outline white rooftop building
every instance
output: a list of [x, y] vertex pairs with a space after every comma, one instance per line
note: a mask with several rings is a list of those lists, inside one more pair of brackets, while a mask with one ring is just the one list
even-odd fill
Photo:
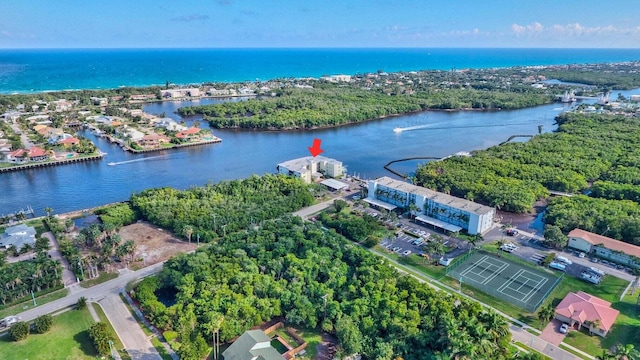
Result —
[[369, 182], [367, 203], [390, 210], [397, 207], [408, 209], [411, 203], [417, 207], [416, 220], [452, 232], [465, 230], [470, 234], [484, 233], [492, 227], [495, 213], [494, 208], [436, 191], [387, 177], [383, 177]]
[[344, 168], [341, 161], [321, 156], [312, 157], [310, 156], [301, 158], [295, 159], [280, 163], [277, 166], [278, 173], [302, 178], [306, 183], [310, 183], [322, 177], [338, 178], [344, 176]]

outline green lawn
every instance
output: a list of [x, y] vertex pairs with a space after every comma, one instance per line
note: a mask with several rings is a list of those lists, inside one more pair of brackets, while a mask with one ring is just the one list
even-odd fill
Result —
[[56, 360], [63, 359], [95, 359], [97, 353], [88, 335], [88, 329], [94, 322], [87, 309], [82, 310], [71, 310], [64, 313], [53, 318], [53, 325], [50, 331], [45, 334], [32, 334], [25, 340], [18, 342], [11, 341], [9, 337], [5, 336], [0, 338], [0, 351], [3, 360], [48, 359]]
[[111, 273], [103, 272], [96, 278], [80, 282], [80, 286], [84, 288], [88, 288], [107, 281], [114, 279], [118, 277], [118, 273]]
[[322, 338], [321, 334], [318, 330], [314, 329], [300, 329], [296, 328], [296, 333], [300, 336], [307, 342], [306, 353], [304, 356], [298, 356], [295, 358], [304, 359], [314, 359], [317, 354], [317, 346], [322, 342]]
[[[3, 318], [7, 316], [14, 315], [29, 309], [33, 308], [33, 300], [29, 297], [23, 302], [0, 310], [0, 318]], [[36, 302], [38, 306], [42, 305], [55, 300], [63, 298], [68, 294], [68, 290], [64, 288], [60, 289], [36, 298]]]

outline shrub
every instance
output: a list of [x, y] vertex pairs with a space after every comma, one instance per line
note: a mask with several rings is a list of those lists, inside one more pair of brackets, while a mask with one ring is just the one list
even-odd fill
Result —
[[80, 297], [77, 302], [77, 309], [80, 310], [85, 309], [87, 306], [87, 299], [84, 297]]
[[15, 322], [11, 327], [9, 331], [9, 334], [11, 338], [15, 341], [19, 341], [23, 340], [27, 338], [29, 334], [29, 326], [27, 323], [23, 322]]
[[90, 327], [88, 331], [89, 332], [89, 336], [93, 342], [95, 347], [99, 354], [104, 355], [108, 355], [110, 351], [110, 346], [109, 344], [110, 336], [109, 332], [105, 323], [101, 322], [97, 322]]
[[48, 332], [51, 329], [52, 325], [52, 316], [47, 314], [45, 314], [35, 319], [33, 328], [36, 333], [41, 334]]

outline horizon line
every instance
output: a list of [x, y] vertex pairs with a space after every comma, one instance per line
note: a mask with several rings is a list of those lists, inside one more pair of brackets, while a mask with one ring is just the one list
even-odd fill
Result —
[[458, 49], [462, 50], [467, 49], [479, 50], [477, 49], [514, 50], [525, 50], [529, 49], [548, 50], [640, 50], [640, 47], [534, 47], [486, 47], [482, 46], [478, 47], [459, 47], [455, 46], [447, 47], [442, 46], [434, 47], [408, 47], [404, 46], [394, 47], [365, 47], [359, 46], [347, 47], [343, 46], [335, 47], [307, 47], [305, 46], [297, 47], [201, 47], [194, 47], [27, 47], [5, 48], [0, 48], [0, 51], [9, 50], [388, 50], [397, 50], [401, 49], [414, 50], [423, 50], [443, 49], [452, 50]]

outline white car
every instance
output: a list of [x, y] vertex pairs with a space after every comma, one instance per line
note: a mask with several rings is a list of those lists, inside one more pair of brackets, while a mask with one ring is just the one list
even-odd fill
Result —
[[585, 258], [586, 256], [587, 255], [583, 252], [580, 252], [578, 256], [580, 258]]
[[572, 263], [573, 262], [565, 257], [561, 256], [557, 256], [555, 260], [565, 265], [571, 265]]
[[563, 323], [560, 328], [560, 330], [559, 328], [560, 333], [566, 334], [568, 332], [569, 326], [568, 324], [564, 323]]
[[411, 254], [413, 252], [410, 250], [405, 250], [402, 254], [403, 256], [407, 256]]

